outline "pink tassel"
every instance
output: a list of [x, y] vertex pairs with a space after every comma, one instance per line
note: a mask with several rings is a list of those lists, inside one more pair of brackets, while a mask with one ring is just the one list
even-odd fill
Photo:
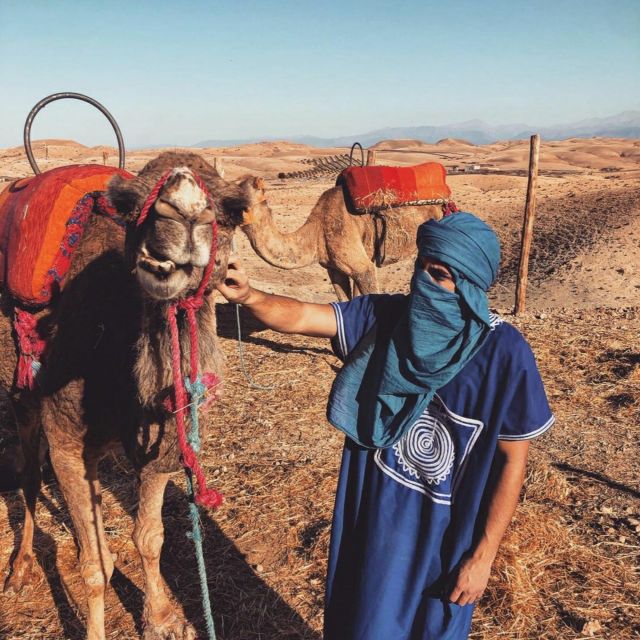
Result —
[[23, 310], [16, 308], [14, 311], [14, 326], [18, 339], [19, 356], [17, 370], [17, 384], [18, 388], [24, 388], [33, 389], [35, 385], [35, 378], [40, 366], [40, 358], [45, 348], [46, 344], [45, 340], [41, 339], [37, 330], [37, 320], [35, 316]]

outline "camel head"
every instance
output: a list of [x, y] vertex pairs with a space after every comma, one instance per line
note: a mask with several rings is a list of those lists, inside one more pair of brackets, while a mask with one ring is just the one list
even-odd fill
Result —
[[241, 224], [247, 232], [246, 226], [259, 222], [265, 214], [270, 213], [265, 193], [265, 184], [262, 178], [251, 176], [246, 176], [235, 182], [242, 194], [243, 200], [246, 204], [246, 207], [242, 213], [242, 220]]
[[[147, 164], [134, 179], [128, 180], [116, 176], [111, 180], [107, 195], [111, 203], [128, 224], [126, 250], [133, 271], [143, 292], [152, 299], [168, 301], [184, 297], [197, 289], [210, 259], [213, 234], [212, 221], [217, 221], [217, 247], [214, 270], [209, 285], [210, 289], [225, 277], [233, 232], [236, 226], [242, 222], [242, 213], [249, 205], [246, 194], [237, 185], [225, 182], [210, 164], [196, 154], [168, 152], [162, 154]], [[169, 171], [169, 176], [163, 184], [145, 218], [138, 224], [141, 210], [160, 180]], [[196, 176], [204, 183], [211, 197], [209, 201]]]

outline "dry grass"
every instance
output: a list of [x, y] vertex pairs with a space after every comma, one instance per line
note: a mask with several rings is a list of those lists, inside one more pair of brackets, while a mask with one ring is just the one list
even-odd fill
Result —
[[[533, 344], [559, 421], [550, 434], [536, 444], [523, 501], [500, 554], [486, 596], [478, 608], [472, 638], [576, 638], [588, 636], [619, 640], [640, 636], [640, 580], [637, 572], [638, 538], [637, 438], [636, 427], [640, 402], [640, 355], [627, 345], [637, 345], [640, 323], [637, 311], [597, 311], [579, 316], [558, 312], [541, 317], [525, 316], [517, 320]], [[323, 419], [326, 394], [338, 363], [322, 340], [277, 335], [245, 320], [247, 364], [259, 383], [278, 386], [272, 393], [249, 389], [239, 372], [231, 309], [222, 305], [219, 316], [223, 347], [228, 355], [227, 395], [212, 412], [218, 428], [208, 436], [204, 463], [210, 479], [227, 495], [227, 502], [215, 517], [203, 516], [213, 606], [221, 639], [319, 638], [330, 519], [342, 438]], [[82, 638], [83, 601], [69, 519], [55, 483], [50, 479], [38, 508], [37, 557], [44, 570], [38, 584], [16, 597], [1, 596], [0, 629], [4, 638]], [[107, 598], [108, 638], [135, 638], [140, 626], [142, 574], [130, 536], [135, 499], [133, 477], [124, 460], [107, 459], [104, 466], [105, 516], [111, 548], [117, 555], [117, 570]], [[190, 544], [184, 535], [187, 519], [181, 479], [169, 488], [165, 510], [166, 538], [162, 567], [175, 600], [192, 622], [201, 627], [198, 585]], [[0, 502], [1, 562], [7, 562], [23, 510], [16, 494], [6, 493]]]
[[[594, 547], [587, 543], [576, 524], [568, 524], [563, 516], [570, 490], [565, 479], [545, 463], [534, 463], [527, 482], [526, 499], [519, 509], [496, 562], [489, 588], [475, 617], [472, 638], [571, 638], [588, 634], [589, 629], [600, 629], [599, 638], [630, 638], [638, 628], [638, 603], [640, 599], [640, 582], [634, 566], [623, 557], [611, 557], [598, 546]], [[630, 543], [627, 549], [631, 560], [638, 557]]]
[[[640, 533], [640, 489], [638, 478], [640, 403], [640, 320], [638, 309], [573, 311], [561, 310], [524, 316], [515, 321], [533, 345], [558, 423], [535, 445], [523, 501], [499, 555], [488, 590], [475, 615], [472, 639], [507, 638], [517, 640], [597, 638], [616, 640], [640, 639], [640, 579], [638, 568]], [[205, 442], [204, 466], [211, 481], [225, 493], [228, 501], [215, 516], [203, 515], [206, 555], [218, 635], [221, 640], [319, 639], [322, 623], [323, 585], [332, 506], [342, 438], [325, 424], [325, 400], [337, 363], [325, 341], [278, 335], [245, 321], [248, 367], [259, 383], [277, 385], [271, 393], [249, 389], [239, 370], [231, 308], [220, 306], [221, 344], [228, 357], [225, 398], [210, 412], [214, 426]], [[637, 218], [637, 171], [600, 180], [587, 175], [576, 181], [541, 176], [530, 284], [532, 291], [552, 273], [563, 295], [577, 297], [563, 281], [566, 262], [583, 253], [587, 272], [590, 268], [588, 250], [596, 257], [613, 255], [614, 247], [601, 241], [611, 229]], [[39, 581], [19, 596], [0, 595], [0, 639], [52, 640], [84, 638], [84, 599], [79, 577], [71, 523], [55, 481], [49, 477], [38, 505], [36, 545]], [[114, 640], [139, 636], [143, 582], [138, 557], [130, 538], [135, 500], [134, 477], [125, 459], [106, 459], [102, 469], [106, 531], [117, 569], [107, 596], [107, 636]], [[500, 305], [511, 303], [526, 180], [512, 177], [455, 176], [451, 179], [459, 206], [486, 214], [499, 231], [504, 249]], [[182, 481], [179, 477], [168, 489], [165, 509], [166, 539], [161, 566], [174, 601], [199, 629], [203, 629], [195, 564], [185, 532], [187, 517]], [[246, 249], [246, 261], [268, 289], [311, 298], [332, 293], [321, 268], [284, 272], [269, 269]], [[298, 226], [322, 191], [330, 182], [280, 187], [281, 221], [292, 229]], [[0, 567], [5, 566], [20, 535], [23, 502], [15, 492], [0, 493]], [[23, 152], [9, 150], [1, 172], [19, 177], [26, 172]], [[0, 440], [0, 467], [12, 454], [10, 433]], [[238, 175], [257, 168], [228, 159], [228, 172]], [[409, 271], [398, 268], [393, 287], [406, 284]], [[132, 166], [139, 169], [156, 151], [133, 157]], [[624, 279], [629, 288], [635, 281], [631, 267]], [[520, 145], [521, 166], [526, 165], [526, 145]], [[283, 159], [276, 159], [272, 171], [281, 171]], [[479, 148], [467, 150], [475, 162]], [[292, 168], [306, 168], [296, 160]]]
[[360, 202], [364, 203], [363, 208], [367, 213], [384, 210], [391, 209], [400, 205], [401, 203], [405, 205], [415, 205], [442, 204], [446, 203], [446, 199], [442, 198], [436, 198], [427, 200], [419, 198], [418, 191], [410, 195], [404, 194], [401, 202], [400, 196], [395, 190], [382, 187], [372, 192], [359, 198]]

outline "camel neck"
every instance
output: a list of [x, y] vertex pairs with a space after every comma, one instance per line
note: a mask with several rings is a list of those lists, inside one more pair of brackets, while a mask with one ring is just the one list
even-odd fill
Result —
[[277, 226], [274, 220], [272, 212], [268, 205], [264, 204], [255, 213], [256, 221], [242, 227], [253, 248], [260, 257], [273, 266], [285, 269], [293, 269], [307, 266], [317, 261], [319, 227], [315, 218], [309, 216], [302, 226], [290, 233], [283, 233]]

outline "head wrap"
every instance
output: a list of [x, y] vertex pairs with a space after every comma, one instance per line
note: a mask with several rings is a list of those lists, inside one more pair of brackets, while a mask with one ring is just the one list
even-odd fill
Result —
[[329, 421], [363, 447], [383, 448], [393, 445], [413, 424], [426, 408], [436, 392], [456, 375], [481, 347], [490, 330], [489, 312], [486, 291], [496, 278], [500, 255], [499, 241], [491, 228], [471, 213], [458, 212], [439, 221], [430, 220], [419, 227], [417, 237], [418, 255], [444, 263], [451, 270], [456, 286], [455, 292], [450, 292], [434, 282], [417, 264], [408, 297], [398, 303], [396, 322], [377, 323], [359, 342], [334, 382], [329, 399], [327, 414]]

